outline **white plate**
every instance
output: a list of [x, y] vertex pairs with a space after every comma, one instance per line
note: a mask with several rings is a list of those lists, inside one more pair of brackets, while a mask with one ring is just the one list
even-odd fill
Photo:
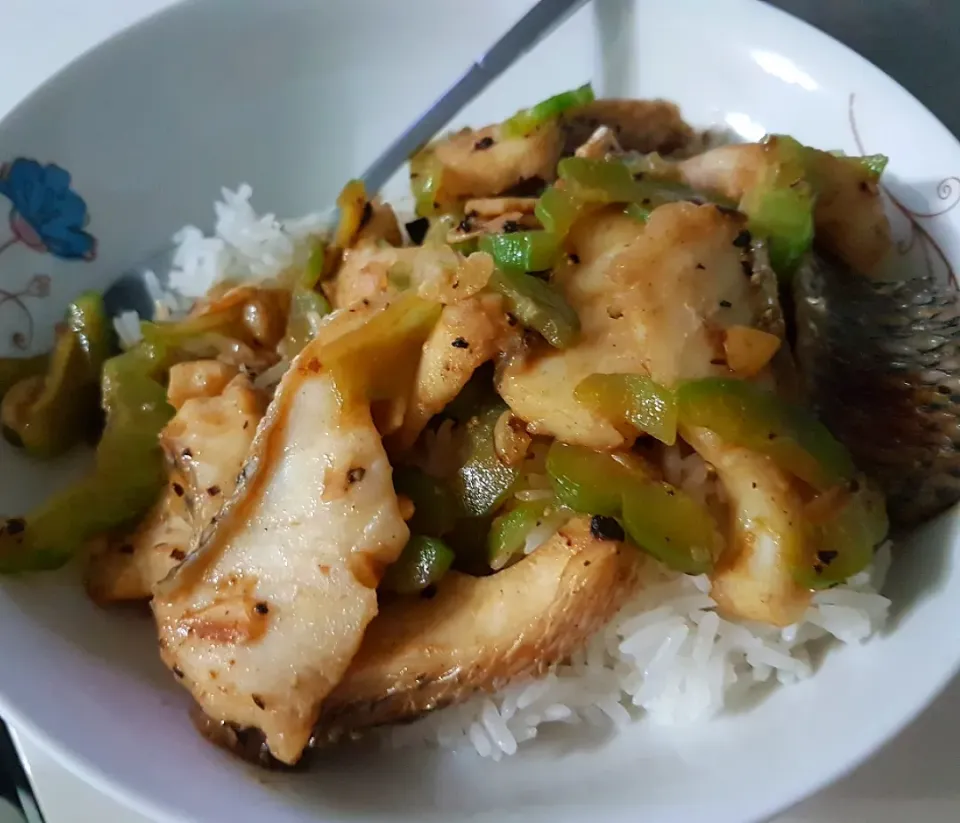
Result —
[[[920, 533], [893, 571], [894, 621], [889, 636], [830, 657], [813, 680], [778, 692], [751, 711], [690, 730], [667, 730], [639, 724], [609, 742], [547, 740], [500, 764], [435, 753], [332, 752], [314, 775], [274, 775], [250, 771], [197, 739], [185, 717], [186, 698], [158, 662], [149, 621], [98, 611], [86, 601], [72, 574], [5, 583], [0, 598], [0, 708], [88, 781], [157, 820], [294, 823], [321, 820], [574, 820], [590, 814], [607, 820], [736, 823], [764, 818], [828, 782], [868, 755], [929, 702], [960, 663], [960, 574], [956, 562], [958, 521], [950, 514]], [[58, 75], [0, 125], [0, 162], [26, 156], [67, 168], [92, 220], [85, 230], [97, 239], [95, 260], [65, 260], [15, 244], [0, 253], [0, 288], [18, 297], [0, 302], [0, 355], [16, 331], [42, 349], [64, 304], [82, 288], [107, 284], [120, 270], [159, 248], [184, 221], [207, 223], [219, 185], [250, 181], [259, 206], [291, 215], [330, 203], [343, 180], [353, 174], [529, 4], [505, 0], [475, 4], [432, 0], [403, 5], [375, 0], [318, 3], [305, 0], [203, 0], [175, 8], [116, 38]], [[699, 125], [725, 124], [747, 137], [786, 131], [813, 145], [848, 150], [888, 153], [892, 191], [917, 216], [895, 226], [918, 254], [903, 263], [918, 266], [934, 242], [949, 263], [960, 262], [960, 147], [939, 123], [895, 83], [829, 38], [757, 2], [734, 0], [608, 0], [602, 8], [603, 49], [598, 51], [594, 9], [585, 9], [475, 103], [461, 120], [474, 124], [499, 119], [517, 108], [592, 77], [602, 93], [670, 97]], [[68, 477], [69, 469], [35, 468], [5, 446], [0, 453], [0, 511], [16, 512]], [[64, 253], [93, 251], [81, 234], [58, 244], [56, 226], [49, 224], [45, 245]]]

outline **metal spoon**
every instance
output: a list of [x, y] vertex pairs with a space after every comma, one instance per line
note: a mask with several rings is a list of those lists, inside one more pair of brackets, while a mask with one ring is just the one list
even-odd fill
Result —
[[[370, 195], [376, 193], [416, 150], [432, 138], [498, 77], [584, 4], [588, 0], [540, 0], [484, 54], [480, 56], [450, 88], [376, 159], [361, 176]], [[121, 276], [105, 291], [104, 300], [108, 312], [113, 317], [125, 311], [135, 311], [144, 319], [151, 319], [154, 313], [154, 303], [144, 279], [147, 271], [155, 272], [163, 284], [164, 274], [171, 269], [172, 249], [165, 249]]]

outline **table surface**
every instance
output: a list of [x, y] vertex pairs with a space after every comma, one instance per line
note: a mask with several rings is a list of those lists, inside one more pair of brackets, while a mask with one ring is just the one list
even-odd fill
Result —
[[[824, 792], [778, 818], [776, 823], [902, 823], [908, 819], [928, 823], [955, 823], [960, 817], [960, 784], [955, 766], [960, 729], [960, 681], [956, 683], [914, 724], [866, 765]], [[956, 133], [960, 133], [960, 108], [954, 106], [953, 84], [960, 64], [960, 4], [953, 0], [776, 0], [772, 3], [813, 23], [874, 61], [914, 93]], [[122, 27], [172, 2], [166, 0], [49, 0], [0, 0], [0, 17], [4, 22], [5, 47], [0, 59], [11, 66], [0, 89], [0, 116], [59, 67]], [[115, 823], [152, 823], [100, 794], [53, 762], [23, 730], [12, 730], [48, 823], [73, 823], [79, 819]]]

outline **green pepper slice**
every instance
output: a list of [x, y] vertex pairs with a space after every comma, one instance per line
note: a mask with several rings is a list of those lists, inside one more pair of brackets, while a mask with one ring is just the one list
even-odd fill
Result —
[[495, 518], [488, 534], [488, 561], [491, 569], [496, 571], [504, 568], [521, 555], [529, 533], [540, 524], [545, 513], [553, 501], [546, 499], [520, 502], [510, 511]]
[[709, 512], [683, 491], [649, 476], [637, 467], [624, 464], [611, 455], [555, 441], [548, 452], [547, 470], [557, 501], [580, 513], [618, 518], [633, 543], [672, 569], [689, 574], [707, 573], [712, 567], [718, 543], [716, 527]]
[[416, 214], [420, 217], [431, 217], [439, 213], [438, 199], [440, 195], [443, 171], [443, 166], [431, 148], [427, 147], [416, 154], [409, 160], [411, 189], [414, 196]]
[[481, 236], [479, 243], [479, 249], [490, 254], [496, 266], [504, 271], [529, 272], [549, 271], [555, 264], [561, 251], [556, 236], [546, 231], [531, 231]]
[[165, 388], [156, 380], [170, 364], [169, 352], [150, 344], [141, 344], [127, 352], [106, 361], [103, 367], [102, 396], [106, 417], [106, 426], [97, 448], [94, 468], [85, 478], [49, 499], [25, 517], [8, 519], [0, 528], [0, 573], [15, 573], [57, 568], [70, 560], [92, 536], [134, 523], [155, 501], [166, 481], [164, 463], [159, 443], [159, 433], [174, 413], [167, 402]]
[[566, 237], [574, 223], [596, 206], [582, 199], [579, 194], [569, 187], [562, 187], [554, 185], [547, 188], [540, 197], [535, 207], [535, 214], [546, 231], [558, 238]]
[[[668, 203], [686, 201], [703, 202], [703, 197], [685, 184], [665, 177], [656, 177], [632, 173], [629, 166], [621, 160], [571, 157], [562, 159], [557, 169], [562, 182], [544, 191], [534, 211], [544, 227], [558, 238], [564, 238], [575, 222], [590, 211], [607, 204], [624, 203], [626, 212], [641, 222], [646, 222], [654, 208]], [[734, 204], [716, 197], [711, 197], [711, 202], [731, 208]]]
[[788, 403], [751, 383], [727, 378], [706, 378], [682, 383], [676, 391], [680, 424], [687, 426], [702, 427], [713, 431], [726, 442], [767, 455], [779, 466], [821, 491], [846, 483], [853, 478], [855, 470], [852, 459], [843, 445], [808, 411]]
[[576, 89], [560, 93], [544, 100], [530, 108], [521, 110], [501, 124], [501, 136], [506, 138], [525, 137], [542, 125], [558, 117], [565, 112], [593, 101], [595, 97], [592, 87], [589, 83]]
[[497, 403], [481, 411], [468, 421], [465, 428], [464, 459], [452, 481], [451, 490], [458, 503], [460, 513], [469, 517], [481, 517], [492, 513], [503, 503], [513, 490], [519, 476], [519, 469], [502, 465], [496, 454], [494, 444], [494, 428], [499, 417], [507, 408], [505, 404]]
[[515, 315], [523, 326], [537, 331], [554, 348], [563, 349], [575, 344], [579, 336], [580, 324], [578, 315], [561, 294], [547, 283], [532, 275], [510, 270], [495, 270], [489, 282], [491, 288], [503, 295], [508, 311]]
[[343, 188], [338, 196], [336, 203], [340, 213], [334, 236], [334, 243], [337, 248], [346, 248], [352, 243], [363, 224], [365, 214], [369, 204], [363, 180], [351, 179]]
[[411, 532], [432, 537], [440, 537], [453, 530], [457, 519], [457, 501], [448, 486], [438, 479], [415, 467], [401, 467], [394, 471], [394, 486], [397, 492], [410, 498], [414, 506], [414, 513], [408, 524]]
[[[797, 570], [796, 578], [798, 583], [808, 588], [823, 589], [843, 582], [868, 566], [873, 558], [875, 549], [887, 536], [889, 526], [883, 494], [865, 478], [859, 476], [845, 489], [840, 490], [845, 499], [825, 518], [809, 519], [806, 525], [806, 544], [810, 549], [807, 562]], [[831, 496], [833, 490], [823, 493]], [[816, 505], [816, 500], [808, 509]]]
[[652, 208], [635, 203], [631, 203], [624, 207], [624, 213], [632, 217], [639, 222], [644, 224], [649, 221], [652, 212]]
[[29, 377], [14, 386], [5, 394], [2, 405], [3, 432], [6, 438], [35, 456], [47, 458], [59, 455], [95, 433], [100, 423], [99, 396], [100, 371], [114, 344], [113, 333], [101, 298], [98, 294], [90, 292], [80, 296], [69, 306], [63, 326], [58, 332], [54, 348], [48, 359], [46, 374]]
[[579, 513], [619, 518], [621, 512], [623, 489], [638, 477], [635, 472], [609, 454], [555, 441], [548, 450], [546, 469], [555, 497], [559, 503]]
[[575, 398], [592, 410], [616, 424], [623, 421], [643, 433], [649, 434], [667, 445], [672, 445], [676, 442], [677, 426], [677, 406], [674, 393], [646, 376], [623, 374], [593, 374], [581, 381], [574, 391]]
[[381, 582], [382, 589], [404, 595], [416, 594], [440, 581], [450, 568], [455, 558], [454, 552], [440, 539], [417, 535], [409, 540], [398, 559], [389, 566]]
[[330, 303], [320, 292], [298, 286], [292, 289], [285, 336], [282, 344], [284, 356], [291, 359], [303, 349], [315, 336], [318, 330], [320, 320], [331, 311]]
[[717, 532], [712, 518], [702, 506], [686, 493], [664, 482], [650, 482], [629, 484], [623, 492], [622, 519], [626, 533], [634, 543], [672, 569], [687, 574], [704, 574], [712, 570], [717, 543]]
[[814, 235], [814, 218], [815, 192], [808, 179], [808, 156], [805, 148], [793, 138], [778, 135], [765, 138], [764, 145], [767, 161], [757, 183], [743, 195], [739, 209], [746, 214], [752, 233], [767, 238], [771, 265], [782, 279], [789, 281], [803, 257], [812, 246]]
[[576, 196], [587, 202], [602, 203], [631, 202], [639, 198], [641, 189], [626, 165], [620, 161], [577, 157], [569, 157], [559, 161], [558, 174]]
[[0, 400], [15, 385], [25, 379], [42, 375], [46, 371], [49, 357], [46, 353], [29, 357], [0, 358]]

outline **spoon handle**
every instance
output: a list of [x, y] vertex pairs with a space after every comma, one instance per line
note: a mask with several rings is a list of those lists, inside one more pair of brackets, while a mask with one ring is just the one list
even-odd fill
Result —
[[493, 81], [555, 28], [584, 4], [588, 0], [540, 0], [484, 54], [474, 62], [460, 78], [422, 115], [389, 146], [362, 175], [368, 194], [375, 194], [415, 151], [426, 143]]

